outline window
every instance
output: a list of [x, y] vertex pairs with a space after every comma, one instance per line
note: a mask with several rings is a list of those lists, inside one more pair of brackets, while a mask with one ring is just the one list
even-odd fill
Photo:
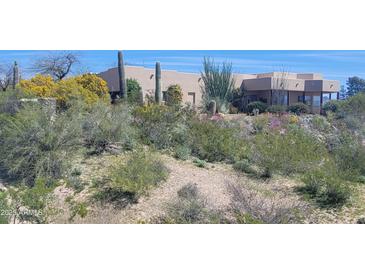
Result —
[[308, 106], [312, 106], [312, 102], [313, 104], [312, 100], [312, 96], [307, 96], [307, 94], [304, 98], [304, 103], [308, 105]]
[[287, 105], [287, 91], [273, 91], [272, 96], [272, 104], [275, 105]]
[[320, 107], [320, 96], [313, 96], [313, 106], [316, 107]]
[[189, 100], [190, 104], [191, 102], [194, 107], [195, 103], [195, 92], [188, 92]]
[[248, 104], [252, 102], [258, 101], [257, 95], [248, 95], [247, 98], [247, 102]]
[[327, 94], [323, 94], [323, 104], [324, 104], [329, 101], [330, 101], [330, 95], [328, 92]]

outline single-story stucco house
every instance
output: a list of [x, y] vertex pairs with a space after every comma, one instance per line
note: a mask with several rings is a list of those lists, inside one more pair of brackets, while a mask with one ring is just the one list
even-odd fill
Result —
[[[262, 101], [270, 105], [291, 105], [298, 102], [303, 102], [307, 104], [313, 113], [320, 113], [322, 105], [329, 100], [337, 100], [339, 96], [340, 85], [339, 81], [323, 79], [323, 75], [316, 73], [302, 73], [270, 72], [272, 73], [252, 74], [234, 74], [235, 86], [245, 92], [242, 100], [244, 105], [254, 101]], [[176, 84], [180, 85], [183, 91], [183, 102], [198, 106], [202, 105], [202, 92], [201, 87], [203, 83], [200, 73], [192, 73], [180, 72], [172, 70], [162, 70], [161, 74], [162, 90], [163, 92], [171, 85]], [[133, 66], [125, 66], [125, 72], [126, 78], [136, 79], [142, 87], [144, 97], [148, 94], [153, 96], [155, 88], [155, 70], [149, 68]], [[118, 67], [97, 74], [106, 81], [111, 92], [119, 92]]]

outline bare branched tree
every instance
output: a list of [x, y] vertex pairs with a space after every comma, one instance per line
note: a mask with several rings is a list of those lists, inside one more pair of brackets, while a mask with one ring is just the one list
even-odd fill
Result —
[[284, 67], [282, 67], [279, 72], [275, 75], [273, 79], [272, 97], [272, 104], [277, 105], [286, 105], [287, 103], [287, 93], [289, 81], [288, 82], [289, 74], [288, 70]]
[[34, 71], [41, 74], [51, 75], [55, 80], [61, 80], [67, 76], [72, 71], [72, 67], [78, 62], [78, 58], [74, 53], [68, 52], [59, 52], [61, 53], [51, 54], [36, 61], [31, 69]]
[[6, 91], [6, 90], [10, 85], [12, 81], [12, 74], [13, 70], [12, 69], [12, 65], [8, 64], [3, 64], [5, 65], [0, 65], [0, 88], [2, 91]]

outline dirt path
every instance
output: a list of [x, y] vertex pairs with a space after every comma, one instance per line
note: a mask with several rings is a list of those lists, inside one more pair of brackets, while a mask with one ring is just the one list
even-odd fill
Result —
[[148, 196], [140, 198], [138, 204], [133, 204], [126, 208], [121, 210], [111, 209], [100, 209], [100, 211], [94, 211], [91, 218], [87, 218], [83, 220], [77, 220], [81, 222], [94, 223], [130, 223], [147, 222], [153, 218], [162, 215], [167, 204], [177, 198], [177, 192], [180, 188], [189, 183], [195, 183], [203, 196], [207, 197], [208, 206], [215, 209], [224, 209], [230, 204], [230, 198], [226, 188], [227, 182], [232, 182], [236, 181], [238, 177], [230, 167], [220, 164], [221, 165], [208, 164], [206, 169], [197, 167], [191, 162], [187, 162], [179, 161], [167, 156], [161, 156], [170, 172], [168, 180], [159, 187], [151, 191]]

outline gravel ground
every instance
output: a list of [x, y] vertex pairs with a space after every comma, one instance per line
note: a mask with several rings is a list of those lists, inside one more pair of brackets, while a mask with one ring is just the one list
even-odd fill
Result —
[[165, 205], [177, 198], [177, 192], [180, 188], [189, 183], [195, 183], [202, 195], [206, 197], [208, 205], [211, 209], [224, 210], [230, 204], [230, 197], [225, 186], [229, 182], [234, 182], [238, 180], [236, 173], [228, 166], [222, 164], [216, 165], [208, 163], [207, 168], [201, 168], [197, 167], [190, 161], [183, 162], [167, 156], [161, 156], [170, 172], [168, 180], [155, 189], [151, 191], [149, 195], [141, 198], [137, 204], [133, 204], [124, 209], [118, 210], [110, 208], [96, 208], [90, 216], [84, 219], [78, 219], [77, 222], [96, 223], [134, 223], [147, 222], [152, 219], [163, 214]]
[[[177, 197], [177, 191], [185, 185], [191, 183], [196, 184], [201, 194], [205, 196], [209, 207], [226, 213], [231, 201], [231, 197], [227, 190], [227, 183], [239, 183], [268, 195], [279, 194], [286, 199], [295, 200], [300, 200], [308, 205], [310, 211], [304, 223], [356, 223], [357, 219], [365, 214], [365, 206], [363, 202], [365, 198], [365, 187], [360, 188], [358, 194], [358, 199], [351, 205], [345, 207], [340, 210], [331, 210], [321, 209], [312, 205], [308, 202], [303, 201], [303, 197], [299, 195], [295, 190], [300, 182], [292, 178], [276, 176], [268, 181], [254, 179], [244, 175], [239, 175], [234, 171], [230, 165], [220, 164], [207, 164], [207, 168], [200, 168], [196, 166], [190, 161], [180, 161], [166, 155], [160, 155], [170, 172], [167, 181], [151, 191], [148, 196], [141, 197], [137, 204], [132, 204], [122, 209], [116, 209], [111, 206], [102, 207], [97, 204], [90, 203], [89, 198], [90, 192], [87, 188], [73, 198], [78, 201], [83, 201], [89, 203], [89, 211], [87, 216], [82, 219], [78, 217], [74, 218], [74, 223], [147, 223], [159, 216], [163, 215], [167, 204], [174, 201]], [[82, 171], [81, 179], [86, 185], [90, 185], [93, 179], [105, 176], [108, 168], [113, 160], [122, 156], [115, 156], [101, 155], [103, 156], [92, 157], [81, 161], [79, 167]], [[65, 205], [65, 198], [72, 193], [68, 188], [62, 186], [57, 189], [56, 193], [64, 210], [63, 215], [53, 221], [56, 223], [68, 223], [67, 205]]]

